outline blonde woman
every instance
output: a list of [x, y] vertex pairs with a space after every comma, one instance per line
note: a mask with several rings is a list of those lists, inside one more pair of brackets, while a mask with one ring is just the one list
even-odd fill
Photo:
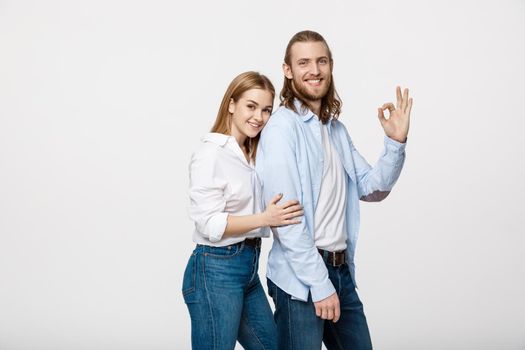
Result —
[[269, 237], [268, 226], [279, 226], [299, 223], [298, 217], [303, 214], [301, 205], [295, 200], [279, 204], [282, 195], [275, 196], [263, 211], [260, 183], [255, 171], [254, 163], [260, 132], [270, 117], [275, 93], [273, 85], [267, 77], [256, 72], [245, 72], [236, 77], [230, 84], [222, 100], [216, 120], [211, 132], [204, 136], [200, 148], [193, 154], [190, 164], [190, 217], [195, 224], [193, 239], [197, 245], [188, 262], [183, 279], [183, 295], [191, 317], [193, 349], [233, 349], [237, 340], [246, 349], [277, 349], [277, 336], [271, 310], [258, 276], [261, 237]]

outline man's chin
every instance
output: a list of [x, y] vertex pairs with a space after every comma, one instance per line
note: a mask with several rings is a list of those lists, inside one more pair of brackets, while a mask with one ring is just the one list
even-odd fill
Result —
[[325, 97], [328, 91], [328, 89], [323, 86], [320, 86], [316, 88], [314, 88], [307, 86], [303, 86], [303, 88], [299, 91], [302, 96], [312, 102], [315, 101], [320, 100]]
[[315, 102], [321, 100], [325, 95], [326, 97], [326, 92], [324, 91], [321, 92], [317, 91], [316, 92], [310, 91], [305, 91], [307, 92], [303, 92], [303, 94], [304, 98], [311, 102]]

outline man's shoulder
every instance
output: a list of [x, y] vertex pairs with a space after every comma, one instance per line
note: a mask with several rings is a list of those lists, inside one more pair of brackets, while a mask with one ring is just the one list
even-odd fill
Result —
[[331, 120], [332, 126], [332, 128], [342, 129], [346, 129], [345, 125], [338, 119], [333, 119]]
[[348, 135], [348, 131], [344, 123], [343, 123], [337, 119], [332, 119], [331, 124], [332, 130], [336, 132], [337, 133], [341, 133], [345, 135]]
[[267, 123], [266, 128], [274, 126], [289, 128], [292, 128], [298, 125], [301, 121], [301, 117], [297, 113], [290, 109], [284, 106], [280, 106], [272, 115]]

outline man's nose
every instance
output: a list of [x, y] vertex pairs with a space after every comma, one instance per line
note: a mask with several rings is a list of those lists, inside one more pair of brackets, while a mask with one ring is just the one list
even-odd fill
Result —
[[320, 71], [319, 68], [319, 66], [317, 62], [314, 62], [311, 64], [310, 71], [313, 75], [318, 75]]

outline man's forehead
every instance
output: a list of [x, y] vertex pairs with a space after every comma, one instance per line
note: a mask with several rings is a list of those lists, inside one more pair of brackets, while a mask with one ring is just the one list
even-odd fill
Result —
[[328, 48], [325, 43], [318, 41], [310, 41], [306, 42], [297, 42], [292, 45], [291, 50], [291, 59], [296, 60], [306, 58], [312, 59], [322, 57], [329, 57], [329, 53]]

